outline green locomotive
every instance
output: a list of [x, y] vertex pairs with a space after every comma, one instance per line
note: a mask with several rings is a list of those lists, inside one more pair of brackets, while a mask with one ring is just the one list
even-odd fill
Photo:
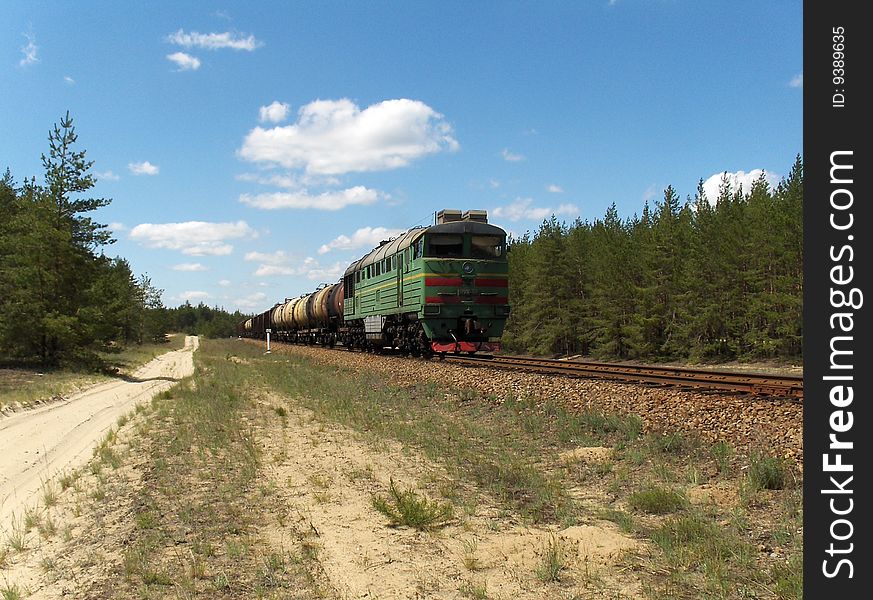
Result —
[[488, 224], [485, 211], [458, 211], [445, 210], [438, 212], [435, 226], [411, 230], [391, 241], [386, 242], [349, 266], [343, 277], [344, 297], [344, 318], [349, 344], [356, 347], [392, 347], [415, 355], [433, 353], [491, 351], [498, 350], [505, 322], [510, 313], [508, 301], [508, 265], [506, 257], [506, 233], [498, 227]]
[[341, 281], [295, 299], [290, 299], [240, 324], [240, 335], [263, 338], [268, 330], [279, 340], [334, 346], [338, 342], [347, 347], [376, 351], [386, 348], [398, 349], [405, 354], [422, 355], [499, 350], [504, 326], [510, 312], [508, 301], [508, 271], [505, 230], [487, 223], [486, 211], [441, 210], [433, 226], [414, 228], [392, 240], [386, 241], [348, 267]]

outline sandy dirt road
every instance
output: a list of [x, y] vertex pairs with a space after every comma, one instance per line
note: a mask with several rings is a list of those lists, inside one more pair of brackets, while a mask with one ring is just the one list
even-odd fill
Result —
[[21, 518], [27, 508], [37, 504], [43, 484], [63, 472], [71, 471], [85, 464], [92, 454], [92, 449], [120, 417], [132, 409], [137, 403], [150, 400], [153, 396], [169, 388], [182, 378], [194, 374], [193, 353], [200, 343], [196, 336], [187, 336], [183, 349], [163, 354], [144, 365], [127, 378], [101, 384], [78, 393], [63, 401], [20, 412], [0, 419], [0, 533], [8, 532], [14, 520]]

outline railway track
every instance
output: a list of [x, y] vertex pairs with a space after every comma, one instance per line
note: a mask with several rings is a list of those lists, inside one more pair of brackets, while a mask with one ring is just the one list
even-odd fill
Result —
[[692, 389], [739, 393], [777, 398], [786, 398], [801, 401], [803, 396], [803, 381], [801, 376], [777, 376], [760, 374], [728, 372], [678, 367], [627, 365], [598, 362], [573, 362], [561, 360], [524, 357], [496, 356], [490, 357], [447, 355], [446, 360], [461, 365], [523, 371], [581, 378], [596, 378], [655, 385], [666, 385]]

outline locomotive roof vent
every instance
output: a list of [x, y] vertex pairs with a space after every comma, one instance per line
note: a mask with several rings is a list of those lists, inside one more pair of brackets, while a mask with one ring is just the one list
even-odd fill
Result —
[[441, 224], [459, 221], [470, 221], [483, 223], [487, 223], [487, 212], [483, 210], [467, 210], [462, 213], [460, 210], [444, 209], [437, 212], [436, 224]]
[[487, 223], [487, 212], [483, 210], [468, 210], [463, 213], [463, 221], [472, 221], [476, 222]]
[[456, 221], [462, 221], [462, 214], [460, 210], [447, 209], [443, 209], [438, 212], [436, 222], [437, 224], [441, 224]]

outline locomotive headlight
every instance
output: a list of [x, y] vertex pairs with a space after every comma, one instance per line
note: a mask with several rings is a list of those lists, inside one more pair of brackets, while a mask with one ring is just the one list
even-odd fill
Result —
[[468, 275], [473, 273], [474, 271], [474, 266], [472, 263], [468, 262], [464, 262], [462, 266], [462, 269], [463, 273], [468, 274]]

